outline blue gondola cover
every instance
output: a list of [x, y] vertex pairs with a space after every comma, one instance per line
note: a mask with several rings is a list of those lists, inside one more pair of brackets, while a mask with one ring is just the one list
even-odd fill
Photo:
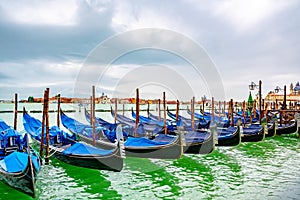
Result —
[[[4, 159], [0, 161], [0, 167], [6, 171], [10, 173], [12, 173], [24, 171], [27, 165], [28, 161], [28, 154], [27, 154], [20, 152], [15, 151], [4, 158]], [[37, 159], [37, 157], [33, 156], [32, 157], [33, 163], [35, 168], [38, 170], [39, 170], [39, 165]]]
[[93, 154], [98, 155], [109, 155], [114, 151], [112, 150], [105, 150], [99, 149], [87, 144], [80, 142], [78, 142], [76, 143], [62, 152], [63, 155], [69, 155], [73, 154], [82, 155], [89, 155]]

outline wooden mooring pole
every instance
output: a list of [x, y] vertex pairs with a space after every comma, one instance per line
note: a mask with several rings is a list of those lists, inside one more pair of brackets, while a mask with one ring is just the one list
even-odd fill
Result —
[[221, 120], [221, 101], [219, 101], [219, 105], [217, 106], [219, 106], [218, 113], [218, 122], [222, 121]]
[[164, 114], [164, 134], [167, 134], [166, 117], [166, 95], [164, 91], [163, 93], [163, 100]]
[[230, 117], [228, 117], [230, 120], [230, 126], [234, 126], [234, 122], [233, 111], [233, 100], [232, 98], [229, 102], [228, 113], [230, 113]]
[[41, 135], [40, 150], [40, 157], [43, 157], [44, 141], [45, 127], [45, 115], [46, 109], [45, 105], [46, 106], [45, 102], [46, 96], [46, 90], [44, 91], [43, 106], [42, 121], [42, 130]]
[[194, 108], [195, 101], [195, 97], [192, 97], [191, 104], [191, 113], [192, 111], [191, 118], [191, 124], [192, 128], [191, 126], [193, 132], [195, 129], [195, 121], [194, 114], [194, 110], [195, 106]]
[[176, 125], [177, 125], [179, 117], [179, 100], [177, 100], [176, 104], [177, 102], [176, 107]]
[[158, 101], [158, 120], [161, 121], [161, 115], [160, 102], [160, 98]]
[[96, 142], [95, 129], [95, 86], [92, 86], [92, 132], [93, 144], [94, 146]]
[[93, 99], [91, 95], [90, 97], [90, 125], [92, 125], [93, 111]]
[[57, 99], [58, 103], [57, 114], [57, 127], [60, 127], [60, 94], [58, 94]]
[[14, 102], [15, 106], [14, 111], [14, 130], [17, 130], [17, 116], [18, 110], [17, 112], [18, 106], [18, 95], [19, 94], [15, 93], [15, 98]]
[[49, 107], [49, 92], [50, 92], [49, 88], [46, 88], [46, 92], [45, 105], [45, 116], [46, 132], [46, 151], [45, 160], [45, 164], [49, 164], [49, 113], [48, 115]]
[[[214, 115], [215, 106], [214, 101], [214, 97], [212, 97], [212, 120], [211, 118], [212, 122], [216, 121], [213, 119], [215, 118]], [[204, 114], [204, 113], [203, 112], [203, 114]]]
[[150, 104], [148, 99], [147, 104], [147, 115], [149, 118], [150, 114]]
[[139, 90], [137, 87], [136, 92], [136, 113], [135, 128], [134, 137], [137, 137], [138, 135], [138, 131], [139, 117]]
[[[117, 118], [118, 106], [118, 100], [116, 97], [115, 101], [114, 108], [115, 113], [114, 111], [114, 124], [118, 123], [117, 122]], [[124, 112], [124, 107], [123, 110], [123, 117], [125, 113]]]

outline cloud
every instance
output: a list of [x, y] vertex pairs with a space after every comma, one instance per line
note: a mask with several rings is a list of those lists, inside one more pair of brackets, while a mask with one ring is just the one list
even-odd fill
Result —
[[63, 26], [74, 25], [76, 22], [76, 18], [75, 14], [78, 7], [76, 1], [72, 0], [62, 1], [56, 0], [48, 1], [32, 1], [28, 4], [27, 1], [0, 1], [0, 7], [2, 7], [2, 11], [6, 14], [11, 21], [19, 24], [38, 25], [48, 25]]
[[178, 1], [174, 4], [167, 1], [161, 1], [153, 3], [146, 1], [134, 1], [134, 3], [131, 1], [115, 1], [114, 7], [114, 11], [112, 19], [112, 28], [117, 32], [122, 32], [134, 29], [147, 28], [156, 28], [169, 29], [175, 31], [179, 31], [184, 30], [185, 34], [191, 34], [193, 33], [191, 28], [187, 22], [186, 18], [188, 13], [184, 11], [187, 8], [184, 2]]
[[[58, 91], [60, 86], [66, 89], [66, 94], [72, 95], [73, 84], [76, 80], [76, 76], [90, 52], [100, 44], [117, 34], [141, 28], [160, 28], [175, 31], [193, 40], [203, 47], [215, 64], [222, 78], [227, 98], [241, 99], [249, 94], [247, 89], [249, 82], [262, 79], [266, 90], [274, 89], [273, 85], [298, 81], [295, 74], [299, 74], [299, 61], [300, 41], [299, 37], [300, 29], [298, 25], [300, 22], [299, 5], [298, 1], [273, 1], [269, 0], [239, 1], [234, 0], [224, 1], [197, 1], [191, 0], [154, 2], [150, 1], [116, 1], [78, 0], [61, 2], [57, 0], [49, 1], [5, 1], [0, 1], [0, 87], [2, 98], [9, 96], [16, 90], [23, 92], [34, 92], [48, 85]], [[125, 66], [129, 70], [136, 70], [135, 66], [157, 64], [172, 67], [186, 76], [196, 85], [198, 81], [188, 71], [185, 64], [176, 56], [165, 53], [147, 50], [149, 51], [135, 51], [122, 56], [113, 63], [113, 67], [107, 75], [107, 85], [103, 86], [104, 90], [111, 91], [114, 82], [120, 74], [126, 73]], [[147, 42], [142, 34], [123, 41], [117, 41], [114, 51], [120, 47], [128, 48], [137, 42]], [[162, 35], [158, 38], [153, 38], [153, 46], [173, 39], [168, 35]], [[177, 41], [171, 45], [179, 49], [184, 47], [184, 43]], [[115, 52], [106, 52], [108, 55]], [[27, 81], [24, 77], [31, 78]], [[132, 83], [127, 78], [128, 84]], [[210, 91], [202, 91], [206, 94]], [[22, 75], [17, 72], [23, 71]]]
[[[60, 60], [65, 61], [69, 59], [83, 60], [90, 51], [101, 41], [109, 36], [112, 32], [110, 26], [111, 10], [96, 8], [90, 7], [87, 1], [66, 1], [64, 4], [59, 1], [49, 1], [43, 2], [37, 1], [33, 1], [33, 5], [22, 2], [9, 3], [5, 1], [0, 5], [1, 10], [5, 12], [0, 13], [0, 26], [1, 30], [0, 35], [0, 52], [1, 56], [0, 61], [15, 60], [40, 59]], [[71, 13], [64, 17], [58, 13]], [[44, 15], [44, 10], [47, 10]]]
[[236, 31], [245, 33], [247, 31], [256, 29], [258, 26], [262, 25], [262, 22], [269, 19], [275, 15], [294, 5], [297, 2], [293, 0], [287, 1], [261, 0], [242, 1], [236, 0], [229, 0], [227, 1], [214, 1], [211, 5], [212, 11], [215, 16], [226, 21], [231, 24]]
[[1, 77], [0, 88], [0, 99], [4, 99], [8, 98], [14, 94], [12, 93], [19, 92], [20, 94], [20, 98], [27, 98], [29, 94], [41, 97], [42, 95], [42, 91], [47, 87], [51, 87], [51, 94], [56, 94], [60, 92], [60, 91], [64, 91], [64, 95], [72, 96], [73, 92], [72, 90], [76, 76], [80, 67], [80, 63], [71, 63], [67, 62], [63, 63], [59, 62], [59, 63], [50, 62], [43, 60], [33, 60], [35, 61], [30, 61], [18, 63], [0, 63], [1, 75], [6, 77], [4, 81]]

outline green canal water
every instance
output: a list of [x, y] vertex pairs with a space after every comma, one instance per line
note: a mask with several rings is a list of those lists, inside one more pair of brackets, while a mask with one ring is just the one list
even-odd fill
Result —
[[[165, 160], [134, 158], [125, 158], [124, 169], [120, 172], [111, 172], [87, 169], [66, 164], [54, 158], [50, 159], [50, 165], [44, 165], [38, 177], [37, 184], [37, 199], [300, 199], [300, 145], [297, 133], [288, 135], [268, 138], [261, 142], [253, 143], [243, 143], [236, 147], [217, 147], [210, 155], [185, 155], [179, 160]], [[0, 182], [0, 199], [32, 199], [32, 198]], [[79, 112], [78, 106], [64, 104], [61, 108], [77, 110], [69, 115], [85, 123], [83, 112]], [[42, 104], [19, 104], [19, 111], [25, 105], [28, 111], [41, 109]], [[0, 118], [13, 126], [13, 113], [1, 113]], [[13, 104], [0, 104], [0, 111], [7, 110], [13, 110]], [[21, 113], [18, 113], [18, 131], [23, 130]], [[50, 113], [50, 122], [53, 126], [56, 122], [56, 113]], [[112, 120], [109, 113], [95, 113], [107, 119]], [[98, 105], [98, 108], [109, 109], [109, 105]], [[42, 113], [30, 113], [39, 119]], [[50, 108], [55, 109], [56, 104], [51, 104]]]

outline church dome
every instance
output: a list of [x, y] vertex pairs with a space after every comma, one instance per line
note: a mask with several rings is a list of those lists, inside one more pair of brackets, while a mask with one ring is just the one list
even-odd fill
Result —
[[294, 88], [295, 93], [296, 92], [300, 91], [300, 85], [298, 81]]

